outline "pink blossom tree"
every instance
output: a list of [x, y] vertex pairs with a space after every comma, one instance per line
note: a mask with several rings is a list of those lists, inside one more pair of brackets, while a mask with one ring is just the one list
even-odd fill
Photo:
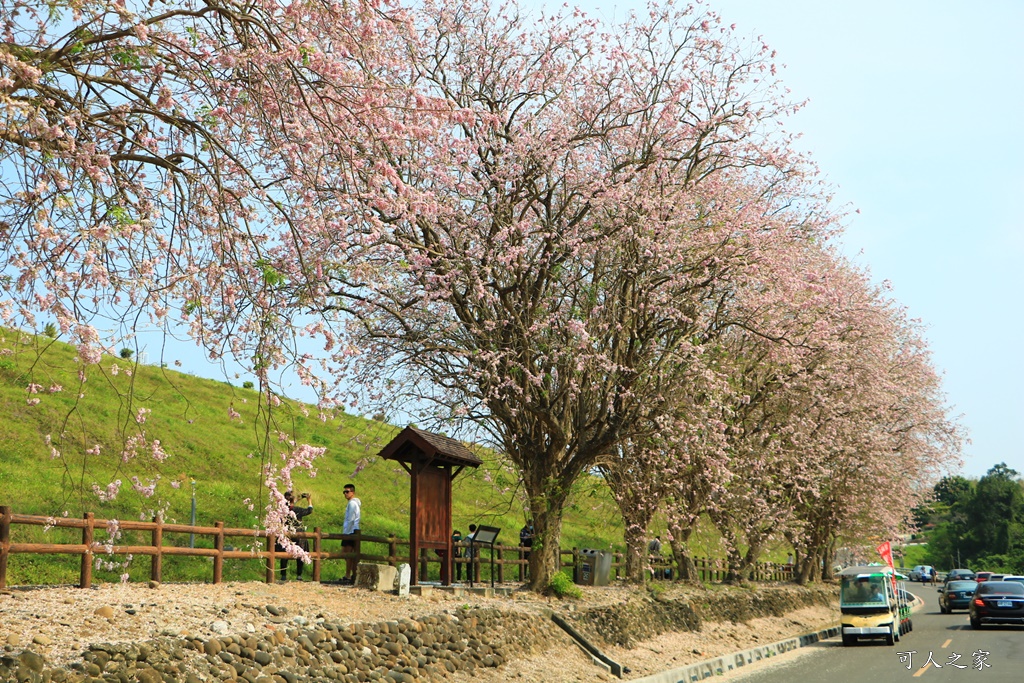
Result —
[[[293, 258], [314, 278], [323, 265], [302, 260], [301, 246], [335, 230], [339, 216], [352, 216], [343, 200], [325, 209], [322, 190], [335, 181], [317, 174], [329, 153], [336, 169], [351, 159], [362, 165], [366, 137], [387, 134], [390, 106], [406, 106], [405, 96], [383, 97], [391, 88], [387, 75], [405, 28], [402, 13], [382, 2], [193, 0], [164, 4], [111, 0], [45, 3], [26, 0], [0, 1], [0, 165], [0, 252], [6, 265], [0, 283], [0, 314], [5, 325], [32, 330], [44, 324], [79, 348], [81, 394], [103, 351], [132, 346], [136, 333], [145, 327], [191, 336], [213, 362], [233, 362], [260, 380], [260, 418], [266, 425], [262, 456], [272, 493], [294, 466], [310, 467], [317, 451], [297, 444], [275, 445], [272, 414], [277, 406], [274, 371], [297, 365], [301, 378], [322, 388], [297, 340], [323, 305], [273, 264]], [[63, 459], [94, 446], [52, 434], [52, 449]], [[272, 495], [268, 528], [280, 533], [281, 497]], [[139, 446], [140, 425], [127, 423], [123, 436], [126, 446]], [[131, 390], [124, 398], [130, 414], [140, 406]], [[152, 434], [144, 446], [165, 458]]]
[[740, 577], [767, 543], [786, 536], [800, 555], [801, 581], [824, 559], [825, 550], [840, 533], [853, 542], [872, 543], [892, 537], [906, 525], [910, 512], [940, 473], [958, 466], [961, 434], [939, 390], [939, 382], [918, 333], [880, 289], [869, 285], [865, 276], [828, 251], [809, 250], [798, 255], [797, 267], [775, 271], [800, 274], [786, 279], [777, 278], [744, 305], [758, 314], [745, 327], [749, 333], [732, 341], [728, 374], [740, 400], [730, 410], [729, 436], [732, 478], [720, 489], [708, 511], [726, 540], [735, 577]]
[[388, 397], [417, 398], [430, 416], [474, 436], [485, 435], [517, 465], [524, 480], [537, 533], [530, 568], [534, 588], [542, 588], [557, 568], [561, 513], [572, 483], [625, 443], [645, 441], [676, 411], [672, 395], [698, 361], [722, 282], [742, 276], [750, 259], [771, 242], [822, 233], [814, 221], [763, 221], [767, 205], [782, 208], [810, 194], [803, 168], [777, 133], [777, 120], [794, 107], [780, 99], [767, 47], [738, 44], [716, 16], [667, 6], [619, 26], [605, 27], [581, 14], [527, 20], [513, 7], [471, 2], [454, 6], [425, 3], [415, 22], [421, 34], [408, 78], [422, 105], [401, 113], [405, 131], [429, 131], [427, 136], [375, 140], [372, 154], [376, 185], [345, 250], [329, 245], [338, 264], [326, 271], [337, 309], [351, 321], [350, 336], [360, 353], [350, 365], [368, 385], [386, 385]]

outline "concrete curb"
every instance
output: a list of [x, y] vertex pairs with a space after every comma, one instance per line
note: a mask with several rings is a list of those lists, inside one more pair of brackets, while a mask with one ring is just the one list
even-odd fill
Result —
[[629, 683], [690, 683], [722, 675], [727, 672], [735, 670], [752, 663], [819, 642], [840, 635], [840, 625], [804, 634], [759, 647], [665, 671], [642, 678], [630, 679]]

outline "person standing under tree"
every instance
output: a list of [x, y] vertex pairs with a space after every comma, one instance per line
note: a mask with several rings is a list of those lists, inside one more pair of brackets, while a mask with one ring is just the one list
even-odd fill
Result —
[[455, 580], [462, 581], [463, 568], [463, 564], [458, 562], [457, 559], [463, 557], [463, 548], [454, 545], [463, 541], [461, 531], [455, 529], [452, 534], [453, 554], [453, 564], [455, 576]]
[[[346, 536], [354, 536], [359, 534], [361, 517], [361, 500], [355, 496], [355, 485], [350, 483], [344, 486], [343, 492], [348, 502], [345, 514], [342, 533]], [[351, 553], [351, 557], [346, 557], [346, 574], [340, 582], [345, 585], [350, 585], [354, 584], [358, 562], [359, 547], [356, 538], [346, 538], [342, 540], [342, 551]]]
[[532, 521], [528, 521], [520, 531], [520, 547], [525, 548], [522, 552], [522, 556], [526, 563], [524, 576], [528, 576], [529, 568], [529, 561], [534, 535], [534, 529]]
[[475, 549], [473, 545], [477, 529], [477, 524], [469, 524], [469, 534], [463, 539], [471, 544], [465, 550], [464, 556], [467, 560], [467, 579], [470, 581], [479, 580], [479, 569], [474, 558], [474, 553]]
[[662, 548], [662, 542], [659, 534], [647, 544], [650, 556], [649, 560], [652, 566], [651, 574], [653, 578], [662, 578], [663, 574], [661, 567], [653, 568], [653, 566], [660, 565], [662, 558], [661, 552]]
[[[288, 521], [288, 526], [291, 532], [298, 532], [306, 530], [300, 521], [314, 511], [310, 493], [303, 493], [300, 497], [300, 501], [304, 500], [309, 504], [305, 507], [297, 507], [292, 491], [286, 491], [284, 497], [288, 504], [291, 515]], [[287, 568], [289, 557], [286, 553], [279, 561], [279, 578], [282, 582], [287, 581]], [[301, 581], [305, 563], [301, 557], [296, 557], [296, 578]], [[309, 549], [308, 539], [302, 538], [294, 542], [304, 551], [308, 553]], [[286, 549], [278, 542], [275, 542], [275, 552], [287, 553]]]

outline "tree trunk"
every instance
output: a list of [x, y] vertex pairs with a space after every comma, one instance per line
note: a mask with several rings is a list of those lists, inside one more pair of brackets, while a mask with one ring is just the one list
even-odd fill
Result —
[[801, 560], [799, 564], [797, 565], [799, 570], [797, 581], [798, 584], [805, 585], [810, 581], [815, 564], [815, 559], [818, 553], [809, 551]]
[[743, 563], [743, 558], [739, 551], [734, 548], [727, 549], [727, 561], [726, 574], [724, 578], [724, 583], [736, 584], [743, 581], [742, 571]]
[[832, 567], [835, 563], [836, 553], [835, 544], [836, 542], [834, 536], [833, 538], [823, 545], [822, 554], [822, 572], [821, 577], [823, 582], [830, 582], [834, 580]]
[[530, 580], [527, 587], [534, 592], [543, 592], [549, 585], [554, 575], [561, 570], [560, 541], [561, 535], [562, 517], [565, 501], [563, 497], [555, 496], [539, 499], [531, 496], [531, 511], [535, 533], [529, 559]]
[[675, 579], [680, 581], [697, 582], [699, 578], [695, 564], [688, 550], [688, 541], [693, 531], [693, 527], [684, 527], [680, 524], [670, 520], [668, 525], [671, 538], [670, 545], [676, 565]]
[[646, 581], [649, 559], [647, 555], [646, 525], [643, 529], [638, 526], [627, 524], [624, 533], [626, 548], [625, 558], [626, 562], [626, 580], [631, 583], [641, 584]]
[[748, 548], [743, 559], [744, 564], [740, 573], [748, 578], [752, 578], [753, 571], [760, 557], [762, 550], [762, 545], [759, 541], [758, 543], [752, 543]]

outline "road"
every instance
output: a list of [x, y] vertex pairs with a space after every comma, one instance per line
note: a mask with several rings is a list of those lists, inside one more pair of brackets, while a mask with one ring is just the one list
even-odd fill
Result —
[[766, 665], [751, 667], [749, 671], [740, 670], [728, 676], [729, 682], [758, 683], [826, 682], [836, 683], [876, 681], [880, 683], [900, 680], [934, 683], [985, 681], [989, 683], [1017, 683], [1024, 679], [1024, 625], [987, 626], [978, 631], [971, 628], [965, 611], [944, 615], [939, 612], [937, 588], [930, 585], [912, 584], [907, 588], [925, 602], [913, 614], [914, 630], [893, 646], [884, 645], [881, 641], [867, 641], [845, 648], [838, 637], [784, 655]]

